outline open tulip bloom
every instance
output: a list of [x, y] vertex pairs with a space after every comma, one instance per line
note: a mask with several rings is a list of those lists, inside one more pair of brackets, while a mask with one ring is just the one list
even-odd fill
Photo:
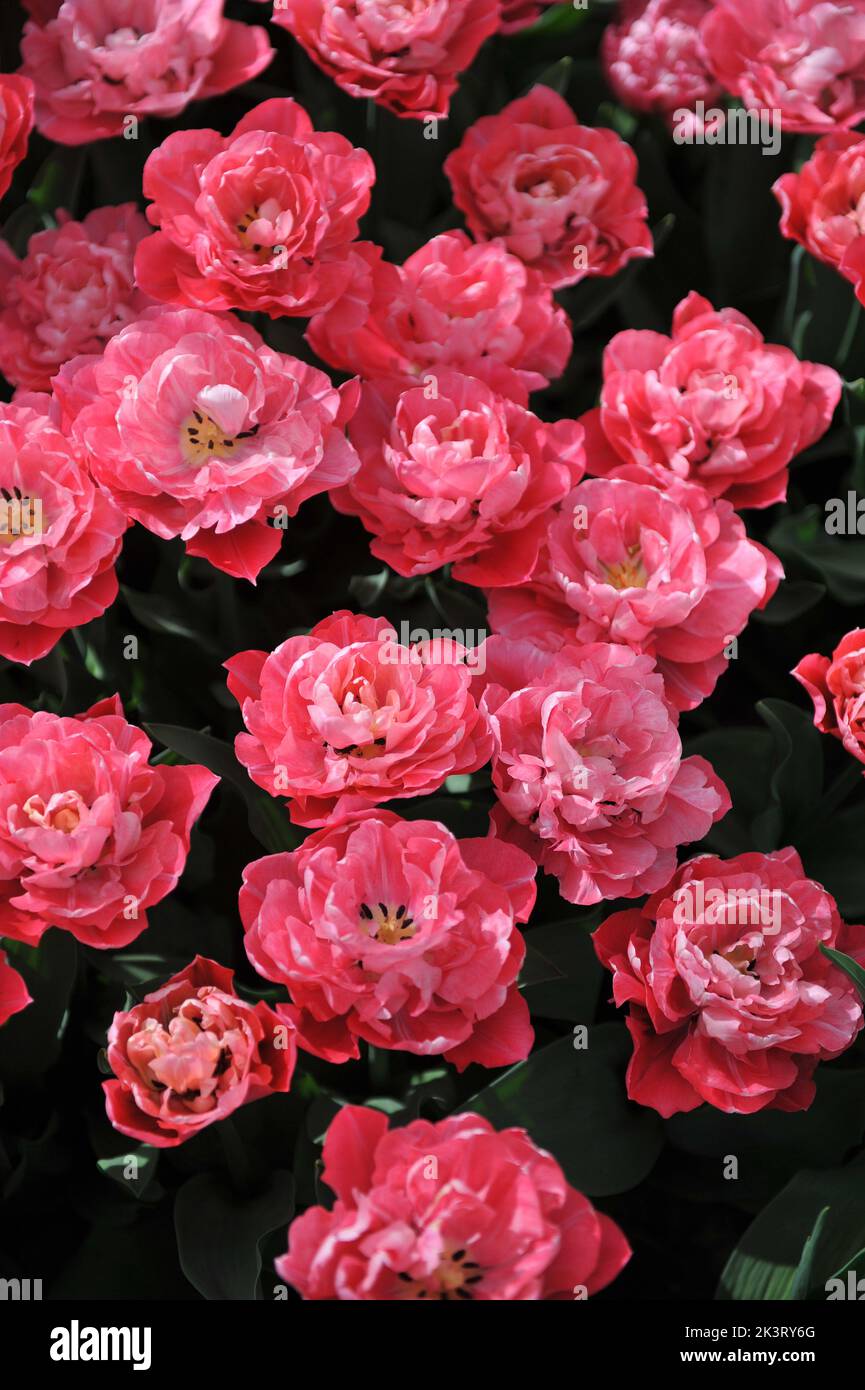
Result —
[[[267, 1365], [269, 1330], [310, 1342], [300, 1301], [581, 1301], [579, 1346], [602, 1345], [620, 1363], [819, 1359], [824, 1378], [844, 1320], [811, 1352], [821, 1302], [865, 1299], [865, 315], [865, 0], [2, 0], [0, 100], [0, 1301], [146, 1301], [149, 1313], [52, 1329], [50, 1359], [151, 1361], [135, 1341], [177, 1310], [181, 1371], [202, 1380], [202, 1350], [225, 1342], [206, 1304], [294, 1304], [289, 1320], [230, 1315], [245, 1365]], [[808, 1302], [808, 1317], [763, 1311], [767, 1302]], [[736, 1312], [703, 1318], [699, 1306], [716, 1296]]]

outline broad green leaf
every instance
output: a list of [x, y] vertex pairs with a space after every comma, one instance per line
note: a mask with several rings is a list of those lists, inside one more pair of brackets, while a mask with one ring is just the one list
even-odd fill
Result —
[[792, 580], [782, 582], [772, 599], [764, 610], [755, 612], [753, 616], [755, 621], [770, 625], [781, 625], [794, 621], [816, 606], [826, 594], [826, 586], [821, 583], [805, 580]]
[[721, 1276], [717, 1297], [724, 1300], [792, 1300], [803, 1251], [824, 1208], [828, 1208], [818, 1238], [809, 1253], [810, 1287], [817, 1297], [823, 1297], [826, 1281], [865, 1244], [865, 1185], [861, 1166], [849, 1165], [843, 1168], [800, 1172], [756, 1218], [729, 1259]]
[[[768, 1109], [753, 1115], [726, 1114], [706, 1105], [691, 1112], [674, 1116], [666, 1122], [666, 1134], [674, 1147], [705, 1162], [703, 1182], [713, 1193], [727, 1201], [764, 1201], [804, 1168], [836, 1167], [865, 1136], [865, 1069], [823, 1065], [816, 1070], [816, 1098], [807, 1110], [792, 1113]], [[738, 1164], [737, 1178], [725, 1180], [722, 1176], [726, 1156], [736, 1156]]]
[[272, 1173], [265, 1188], [254, 1196], [239, 1198], [219, 1175], [206, 1172], [189, 1179], [177, 1193], [174, 1215], [179, 1258], [184, 1274], [203, 1297], [209, 1300], [254, 1300], [261, 1268], [259, 1243], [266, 1234], [289, 1224], [294, 1211], [294, 1182], [290, 1173], [278, 1170]]
[[254, 784], [243, 767], [237, 760], [232, 747], [207, 733], [167, 724], [149, 723], [144, 726], [152, 736], [190, 762], [203, 764], [234, 787], [245, 800], [250, 831], [271, 853], [295, 849], [303, 837], [291, 823], [287, 811], [280, 803]]
[[595, 1017], [604, 971], [598, 960], [591, 941], [591, 929], [598, 925], [601, 914], [595, 912], [582, 921], [576, 911], [572, 919], [530, 927], [526, 930], [527, 960], [520, 978], [520, 984], [532, 1014], [549, 1018], [565, 1019], [577, 1023], [591, 1023]]
[[573, 1185], [592, 1197], [624, 1192], [638, 1185], [652, 1170], [664, 1141], [661, 1120], [654, 1111], [633, 1104], [626, 1097], [624, 1072], [632, 1048], [625, 1026], [615, 1022], [588, 1028], [586, 1048], [576, 1048], [577, 1037], [566, 1037], [534, 1053], [465, 1103], [461, 1108], [483, 1114], [498, 1128], [517, 1126], [526, 1128], [535, 1142], [555, 1155]]
[[824, 1207], [821, 1211], [804, 1247], [790, 1287], [790, 1298], [799, 1301], [807, 1299], [813, 1279], [813, 1271], [816, 1249], [829, 1212], [829, 1207]]
[[811, 821], [822, 791], [823, 773], [823, 749], [820, 735], [813, 725], [812, 717], [802, 709], [783, 700], [769, 699], [758, 702], [756, 709], [773, 736], [775, 744], [775, 767], [770, 779], [769, 790], [771, 803], [752, 825], [757, 845], [764, 850], [779, 848], [781, 844], [796, 838], [797, 831]]

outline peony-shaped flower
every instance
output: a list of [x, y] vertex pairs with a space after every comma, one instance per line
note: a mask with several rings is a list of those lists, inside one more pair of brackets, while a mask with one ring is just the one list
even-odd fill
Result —
[[707, 1103], [725, 1112], [749, 1114], [766, 1108], [793, 1111], [808, 1109], [816, 1094], [813, 1074], [818, 1062], [837, 1056], [851, 1045], [863, 1024], [863, 1005], [851, 980], [820, 951], [822, 944], [865, 959], [865, 928], [843, 925], [833, 898], [819, 883], [807, 878], [796, 850], [787, 848], [771, 854], [747, 853], [726, 861], [705, 854], [689, 861], [644, 906], [612, 914], [592, 937], [600, 960], [612, 971], [615, 1003], [630, 1006], [627, 1022], [635, 1048], [627, 1073], [628, 1096], [666, 1117]]
[[372, 287], [364, 324], [348, 335], [341, 330], [342, 307], [314, 317], [306, 335], [315, 352], [331, 366], [369, 378], [394, 377], [411, 386], [440, 368], [450, 367], [487, 382], [497, 391], [525, 404], [530, 391], [544, 386], [563, 372], [572, 348], [570, 325], [565, 312], [555, 304], [550, 291], [498, 242], [475, 246], [464, 232], [454, 231], [436, 236], [399, 266], [382, 261], [378, 247], [364, 250]]
[[350, 95], [373, 100], [402, 118], [447, 117], [450, 99], [457, 87], [457, 75], [470, 66], [485, 39], [497, 30], [500, 20], [500, 0], [363, 0], [281, 0], [272, 17], [275, 23], [287, 29], [325, 73]]
[[703, 488], [673, 477], [664, 490], [652, 485], [652, 474], [627, 467], [611, 479], [589, 479], [577, 486], [548, 524], [547, 542], [529, 583], [489, 592], [489, 615], [494, 631], [553, 651], [562, 645], [607, 641], [622, 643], [653, 656], [664, 679], [667, 696], [678, 710], [694, 708], [710, 694], [727, 664], [726, 646], [743, 630], [752, 612], [766, 606], [784, 573], [776, 555], [748, 538], [745, 527], [728, 502], [713, 500]]
[[4, 869], [0, 894], [0, 935], [35, 945], [51, 925], [66, 930], [86, 945], [111, 948], [125, 946], [147, 928], [146, 911], [170, 893], [184, 870], [191, 830], [219, 779], [202, 766], [147, 765], [152, 745], [143, 731], [126, 721], [118, 696], [100, 702], [78, 717], [64, 717], [11, 704], [0, 706], [0, 857]]
[[583, 475], [582, 427], [570, 420], [547, 425], [522, 407], [502, 397], [472, 377], [447, 370], [437, 372], [426, 385], [405, 390], [401, 381], [368, 383], [349, 429], [362, 466], [348, 484], [331, 494], [337, 510], [358, 516], [373, 535], [372, 552], [403, 576], [425, 574], [451, 563], [454, 579], [473, 584], [519, 584], [532, 573], [549, 521], [550, 510]]
[[294, 99], [272, 99], [252, 109], [227, 138], [210, 129], [179, 130], [168, 136], [146, 161], [143, 179], [143, 194], [152, 201], [147, 217], [159, 230], [143, 241], [136, 255], [136, 279], [143, 290], [159, 301], [206, 310], [239, 309], [276, 316], [313, 314], [340, 302], [338, 321], [341, 330], [361, 322], [370, 290], [368, 267], [353, 245], [359, 220], [368, 208], [375, 171], [370, 156], [337, 133], [315, 131], [305, 111]]
[[818, 133], [849, 128], [865, 120], [865, 0], [743, 0], [717, 0], [702, 26], [702, 36], [713, 73], [727, 91], [741, 98], [746, 107], [780, 111], [783, 130]]
[[33, 405], [15, 404], [0, 406], [0, 613], [0, 655], [27, 665], [47, 654], [67, 631], [100, 617], [113, 602], [119, 589], [114, 567], [129, 522], [112, 500], [98, 488], [73, 452], [65, 435], [44, 413], [48, 398], [35, 397]]
[[627, 463], [649, 468], [663, 487], [674, 475], [700, 484], [714, 497], [724, 497], [735, 507], [765, 507], [785, 499], [790, 460], [825, 434], [840, 397], [842, 381], [831, 367], [798, 360], [788, 348], [766, 343], [753, 322], [733, 308], [715, 311], [707, 299], [692, 291], [674, 310], [671, 338], [648, 330], [627, 330], [615, 335], [604, 351], [601, 405], [584, 416], [589, 473], [610, 476]]
[[609, 1284], [629, 1260], [631, 1251], [620, 1229], [568, 1183], [556, 1159], [535, 1145], [524, 1129], [494, 1130], [488, 1120], [471, 1112], [450, 1116], [436, 1123], [420, 1119], [389, 1132], [387, 1116], [374, 1109], [347, 1104], [334, 1118], [325, 1137], [323, 1181], [337, 1194], [334, 1208], [312, 1207], [290, 1225], [288, 1253], [276, 1261], [277, 1272], [307, 1300], [413, 1300], [552, 1301], [590, 1295]]
[[490, 716], [495, 742], [492, 777], [498, 803], [492, 814], [494, 833], [530, 853], [545, 871], [558, 879], [562, 897], [577, 905], [652, 892], [667, 881], [675, 867], [677, 846], [700, 839], [731, 806], [727, 789], [704, 758], [683, 756], [675, 716], [651, 657], [619, 644], [600, 643], [564, 648], [552, 657], [528, 643], [492, 637], [484, 643], [485, 670], [482, 709]]
[[236, 996], [232, 972], [212, 960], [198, 956], [186, 967], [128, 1011], [116, 1012], [108, 1036], [107, 1058], [116, 1078], [103, 1083], [108, 1119], [122, 1134], [159, 1148], [174, 1147], [197, 1135], [205, 1127], [228, 1117], [241, 1106], [274, 1093], [288, 1091], [296, 1060], [294, 1029], [263, 1002], [253, 1005]]
[[8, 191], [14, 171], [24, 158], [27, 151], [29, 136], [34, 122], [34, 87], [29, 79], [18, 74], [2, 73], [0, 77], [0, 199]]
[[9, 1018], [29, 1005], [32, 1001], [23, 978], [8, 962], [8, 958], [5, 952], [0, 949], [0, 1026], [7, 1022]]
[[252, 328], [231, 317], [160, 307], [149, 310], [110, 341], [101, 357], [74, 358], [54, 381], [67, 427], [98, 480], [129, 516], [163, 538], [181, 536], [190, 555], [202, 556], [232, 576], [253, 580], [279, 549], [285, 522], [308, 497], [347, 481], [359, 463], [342, 430], [354, 407], [357, 389], [352, 383], [338, 391], [323, 372], [268, 348]]
[[229, 689], [239, 703], [247, 732], [237, 735], [235, 753], [254, 781], [273, 795], [289, 797], [291, 818], [300, 825], [323, 826], [387, 800], [423, 795], [438, 788], [449, 775], [476, 772], [489, 758], [493, 740], [471, 692], [472, 670], [465, 660], [468, 653], [451, 635], [406, 647], [388, 621], [339, 611], [316, 625], [308, 635], [289, 638], [272, 652], [245, 651], [226, 661]]
[[773, 190], [782, 207], [781, 230], [785, 236], [799, 242], [814, 256], [839, 272], [854, 284], [858, 298], [865, 303], [865, 137], [858, 133], [842, 131], [818, 140], [811, 158], [797, 171], [783, 175], [775, 184]]
[[149, 231], [145, 217], [131, 204], [96, 209], [78, 223], [60, 211], [57, 228], [39, 232], [30, 239], [25, 257], [19, 261], [5, 243], [0, 244], [0, 371], [16, 387], [38, 392], [50, 390], [51, 379], [63, 364], [78, 354], [98, 354], [109, 339], [154, 302], [136, 288], [133, 271], [134, 248]]
[[693, 109], [700, 100], [708, 107], [721, 98], [721, 88], [711, 73], [700, 27], [713, 5], [713, 0], [623, 0], [617, 22], [606, 26], [602, 42], [601, 53], [606, 77], [618, 100], [625, 106], [639, 111], [654, 112], [669, 120], [676, 111]]
[[580, 125], [572, 108], [553, 89], [537, 84], [528, 95], [509, 103], [498, 114], [481, 118], [468, 129], [460, 146], [448, 156], [445, 166], [455, 200], [476, 239], [502, 238], [506, 247], [554, 288], [577, 283], [588, 276], [612, 276], [633, 258], [653, 255], [645, 197], [636, 184], [637, 162], [633, 151], [613, 130]]
[[831, 658], [812, 653], [802, 658], [791, 673], [810, 695], [814, 705], [814, 724], [821, 732], [828, 733], [841, 740], [847, 752], [859, 761], [865, 763], [865, 629], [854, 629], [845, 635], [835, 649]]
[[262, 858], [246, 867], [239, 899], [247, 953], [257, 972], [286, 986], [293, 1004], [276, 1008], [296, 1025], [301, 1046], [330, 1062], [341, 1062], [360, 1056], [359, 1042], [425, 1056], [443, 1055], [462, 1071], [470, 1062], [497, 1068], [527, 1058], [534, 1038], [527, 1006], [516, 985], [526, 946], [514, 922], [527, 920], [535, 900], [536, 863], [520, 849], [488, 838], [456, 839], [442, 823], [425, 820], [406, 821], [387, 811], [371, 810], [335, 827], [312, 833], [297, 851]]
[[30, 5], [35, 17], [26, 25], [21, 47], [23, 62], [22, 71], [36, 86], [36, 125], [45, 136], [62, 144], [76, 145], [129, 132], [129, 122], [149, 116], [175, 117], [192, 101], [223, 93], [259, 75], [274, 55], [265, 29], [224, 18], [224, 0], [65, 0], [58, 6]]

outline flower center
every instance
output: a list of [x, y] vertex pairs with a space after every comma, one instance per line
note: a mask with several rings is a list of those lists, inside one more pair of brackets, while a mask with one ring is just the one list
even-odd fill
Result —
[[365, 902], [360, 904], [360, 915], [363, 922], [373, 924], [365, 928], [370, 937], [385, 944], [392, 945], [414, 936], [418, 929], [411, 916], [406, 915], [406, 905], [399, 905], [395, 910], [379, 902], [373, 909]]
[[722, 953], [722, 957], [736, 969], [742, 973], [748, 973], [754, 960], [754, 956], [752, 950], [744, 944], [740, 944], [728, 952]]
[[270, 245], [255, 241], [249, 230], [251, 226], [267, 215], [268, 209], [262, 209], [260, 205], [254, 204], [242, 217], [236, 226], [241, 245], [244, 250], [252, 253], [257, 256], [261, 264], [271, 261], [281, 261], [281, 268], [286, 264], [288, 249], [284, 244], [279, 243]]
[[259, 426], [255, 425], [249, 430], [242, 431], [233, 436], [227, 436], [220, 425], [210, 416], [194, 408], [192, 413], [181, 426], [181, 449], [186, 461], [199, 467], [206, 459], [217, 457], [223, 458], [232, 456], [239, 441], [252, 437], [258, 432]]
[[572, 172], [552, 162], [537, 163], [529, 162], [528, 166], [518, 173], [515, 183], [517, 191], [535, 199], [546, 200], [555, 200], [569, 194], [574, 186], [575, 180]]
[[75, 791], [52, 797], [46, 805], [42, 797], [36, 795], [32, 796], [24, 803], [23, 812], [32, 823], [45, 829], [58, 831], [67, 835], [76, 830], [81, 821], [81, 809], [83, 804]]
[[117, 29], [106, 35], [104, 45], [109, 50], [130, 46], [138, 43], [143, 36], [140, 30], [131, 26], [126, 26]]
[[478, 1263], [466, 1259], [467, 1250], [457, 1250], [445, 1256], [430, 1278], [415, 1279], [407, 1272], [399, 1273], [398, 1278], [406, 1287], [406, 1298], [426, 1299], [430, 1298], [448, 1301], [473, 1299], [476, 1295], [474, 1287], [482, 1281], [484, 1276]]
[[623, 590], [629, 588], [645, 588], [648, 581], [648, 576], [642, 560], [641, 550], [638, 543], [627, 548], [627, 558], [615, 564], [608, 566], [602, 566], [606, 574], [608, 583], [617, 590]]

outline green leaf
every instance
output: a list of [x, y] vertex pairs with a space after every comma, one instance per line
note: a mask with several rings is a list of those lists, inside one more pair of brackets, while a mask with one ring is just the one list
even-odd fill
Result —
[[773, 766], [774, 756], [773, 740], [767, 730], [729, 725], [724, 729], [705, 733], [687, 741], [685, 750], [688, 755], [698, 755], [707, 759], [729, 790], [733, 807], [719, 822], [712, 826], [703, 843], [706, 849], [723, 856], [732, 856], [754, 849], [751, 822], [765, 810], [767, 786]]
[[826, 594], [826, 585], [817, 582], [806, 580], [792, 580], [783, 582], [770, 602], [765, 609], [754, 613], [755, 621], [771, 625], [781, 625], [794, 621], [816, 606]]
[[527, 946], [525, 958], [519, 979], [520, 987], [524, 989], [529, 986], [561, 979], [562, 973], [548, 958], [531, 946]]
[[790, 1299], [799, 1301], [807, 1300], [813, 1277], [813, 1268], [816, 1249], [830, 1209], [828, 1206], [822, 1209], [806, 1242], [798, 1265], [795, 1271], [790, 1290]]
[[721, 1277], [717, 1297], [724, 1300], [790, 1300], [795, 1297], [794, 1290], [805, 1247], [824, 1209], [828, 1208], [816, 1241], [809, 1252], [810, 1287], [821, 1292], [834, 1271], [851, 1259], [865, 1242], [865, 1185], [861, 1166], [849, 1165], [843, 1168], [800, 1172], [756, 1218], [728, 1260]]
[[579, 8], [570, 3], [552, 6], [532, 25], [507, 37], [516, 40], [524, 40], [539, 37], [547, 38], [564, 36], [570, 33], [583, 23], [588, 16], [588, 3]]
[[203, 731], [196, 731], [169, 724], [149, 723], [144, 726], [154, 738], [190, 762], [202, 764], [229, 783], [245, 800], [250, 831], [270, 853], [296, 849], [302, 838], [290, 821], [287, 810], [277, 801], [253, 783], [246, 770], [237, 760], [231, 746]]
[[865, 602], [865, 538], [859, 535], [830, 535], [825, 530], [826, 514], [814, 504], [797, 513], [785, 516], [772, 528], [767, 543], [788, 564], [800, 561], [819, 576], [833, 599], [845, 606], [857, 606]]
[[600, 913], [589, 914], [582, 922], [575, 913], [574, 918], [528, 928], [526, 932], [527, 958], [519, 981], [532, 1014], [580, 1023], [589, 1023], [594, 1020], [604, 973], [591, 942], [591, 929], [598, 924]]
[[0, 1031], [0, 1073], [6, 1082], [41, 1084], [46, 1071], [57, 1059], [68, 1019], [69, 1003], [76, 977], [78, 953], [76, 940], [66, 932], [50, 930], [35, 949], [10, 942], [3, 943], [10, 955], [10, 961], [23, 975], [33, 1002], [25, 1009], [8, 1020]]
[[[727, 1114], [708, 1106], [674, 1116], [666, 1122], [666, 1133], [671, 1145], [692, 1157], [703, 1160], [701, 1183], [707, 1193], [727, 1202], [765, 1203], [802, 1168], [832, 1168], [842, 1163], [850, 1151], [861, 1143], [865, 1129], [865, 1069], [823, 1065], [816, 1070], [816, 1098], [808, 1110], [796, 1112], [764, 1110], [752, 1115]], [[736, 1156], [738, 1167], [736, 1179], [722, 1176], [726, 1157]]]
[[847, 975], [855, 984], [861, 997], [865, 1000], [865, 971], [854, 959], [839, 951], [821, 944], [820, 948], [823, 954], [827, 957]]
[[865, 1269], [865, 1248], [858, 1251], [840, 1268], [834, 1272], [832, 1278], [843, 1279], [851, 1269], [860, 1270]]
[[220, 646], [208, 633], [190, 622], [186, 608], [176, 603], [173, 598], [155, 593], [142, 594], [123, 585], [121, 592], [132, 615], [143, 627], [154, 632], [184, 638], [193, 642], [204, 650], [216, 655], [221, 655]]
[[394, 573], [387, 567], [370, 575], [356, 575], [351, 578], [348, 584], [349, 595], [357, 601], [361, 609], [365, 610], [373, 605], [382, 598]]
[[[624, 295], [626, 291], [648, 263], [647, 258], [637, 258], [612, 277], [602, 277], [588, 278], [563, 293], [563, 303], [571, 319], [573, 333], [583, 332]], [[670, 236], [676, 223], [676, 215], [668, 212], [651, 228], [656, 256]]]
[[23, 258], [26, 254], [30, 237], [36, 233], [45, 229], [46, 223], [39, 211], [31, 202], [24, 202], [8, 218], [3, 225], [3, 237], [18, 257]]
[[771, 805], [754, 821], [753, 830], [758, 846], [766, 851], [777, 848], [780, 844], [797, 838], [797, 832], [809, 823], [822, 792], [823, 772], [823, 750], [821, 736], [815, 728], [811, 716], [798, 707], [778, 698], [759, 701], [755, 708], [774, 738], [776, 760], [769, 786]]
[[573, 71], [573, 61], [571, 57], [565, 56], [546, 68], [532, 81], [528, 90], [537, 85], [545, 85], [562, 97], [566, 96]]
[[140, 1200], [144, 1197], [156, 1173], [159, 1160], [159, 1150], [147, 1144], [135, 1146], [131, 1145], [128, 1152], [112, 1157], [97, 1160], [99, 1170], [114, 1182], [125, 1192]]
[[294, 1211], [294, 1180], [288, 1171], [278, 1170], [271, 1174], [264, 1190], [253, 1196], [240, 1199], [219, 1175], [212, 1173], [199, 1174], [186, 1182], [177, 1193], [174, 1214], [178, 1252], [183, 1273], [203, 1297], [209, 1300], [254, 1300], [261, 1268], [260, 1240], [271, 1231], [288, 1226]]
[[624, 1072], [632, 1048], [625, 1026], [614, 1022], [588, 1028], [588, 1046], [581, 1050], [574, 1046], [578, 1038], [566, 1037], [538, 1051], [466, 1102], [462, 1108], [485, 1115], [496, 1127], [525, 1126], [535, 1142], [556, 1156], [573, 1186], [594, 1197], [627, 1191], [639, 1184], [653, 1168], [663, 1143], [663, 1129], [657, 1113], [629, 1102], [625, 1093]]
[[49, 226], [53, 214], [61, 207], [72, 215], [76, 212], [78, 198], [85, 173], [87, 151], [83, 148], [59, 150], [55, 150], [42, 166], [35, 181], [28, 191], [27, 198]]

